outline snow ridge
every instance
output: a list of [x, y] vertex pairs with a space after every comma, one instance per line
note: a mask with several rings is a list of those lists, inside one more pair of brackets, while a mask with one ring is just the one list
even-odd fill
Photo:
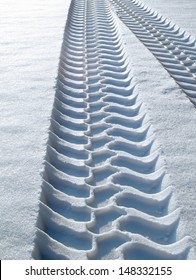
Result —
[[133, 82], [120, 34], [108, 1], [88, 0], [73, 0], [70, 7], [60, 59], [56, 93], [52, 115], [47, 150], [40, 203], [40, 208], [37, 226], [37, 233], [33, 255], [34, 259], [186, 259], [190, 245], [188, 237], [178, 240], [176, 233], [180, 216], [179, 209], [171, 209], [172, 191], [165, 168], [154, 134], [143, 104], [138, 95]]
[[110, 0], [111, 4], [114, 6], [119, 17], [123, 22], [141, 41], [153, 54], [159, 61], [185, 93], [193, 104], [196, 105], [196, 40], [180, 28], [173, 24], [166, 18], [154, 11], [137, 0]]

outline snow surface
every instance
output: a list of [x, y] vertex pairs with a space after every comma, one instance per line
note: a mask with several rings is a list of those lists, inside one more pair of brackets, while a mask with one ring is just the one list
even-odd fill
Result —
[[[151, 121], [163, 153], [171, 180], [174, 187], [178, 204], [181, 208], [181, 220], [178, 234], [181, 236], [189, 234], [196, 241], [196, 224], [195, 220], [196, 210], [195, 204], [196, 178], [196, 147], [195, 143], [196, 135], [195, 127], [196, 119], [196, 112], [194, 107], [167, 72], [141, 42], [135, 36], [130, 34], [125, 26], [122, 26], [123, 37], [126, 42], [127, 52], [130, 54], [133, 71], [139, 91], [146, 105], [148, 112], [151, 117]], [[180, 27], [184, 26], [193, 33], [188, 33], [194, 36], [196, 28], [195, 17], [196, 2], [194, 1], [165, 1], [148, 1], [146, 0], [142, 2], [145, 3], [154, 10], [162, 12], [162, 15], [166, 16], [170, 19], [174, 19], [173, 22], [177, 22]], [[190, 258], [196, 259], [196, 253], [194, 248]], [[187, 12], [187, 6], [189, 6], [189, 10]]]
[[[1, 61], [0, 70], [1, 79], [0, 86], [0, 111], [2, 120], [0, 125], [1, 137], [0, 167], [1, 181], [0, 211], [1, 215], [0, 238], [0, 259], [30, 259], [33, 247], [33, 241], [35, 234], [35, 225], [38, 214], [38, 202], [42, 180], [40, 174], [44, 157], [46, 153], [46, 142], [48, 138], [48, 128], [54, 96], [54, 87], [63, 32], [68, 8], [70, 1], [57, 0], [53, 1], [9, 1], [3, 0], [0, 4], [1, 27], [0, 32], [1, 37], [0, 52]], [[195, 201], [196, 163], [195, 128], [196, 118], [194, 106], [150, 52], [119, 20], [119, 25], [126, 46], [126, 50], [130, 57], [134, 79], [137, 83], [137, 89], [151, 118], [157, 141], [161, 147], [170, 179], [173, 185], [176, 204], [181, 207], [180, 222], [176, 236], [180, 239], [188, 235], [196, 241], [196, 227], [195, 218], [196, 212]], [[144, 0], [146, 4], [150, 5], [172, 20], [195, 36], [196, 25], [195, 18], [195, 1], [188, 1], [191, 8], [187, 9], [187, 1], [150, 1]], [[196, 258], [196, 253], [192, 250], [189, 256], [190, 260]]]
[[31, 1], [15, 0], [2, 0], [0, 3], [0, 56], [1, 60], [0, 67], [0, 113], [1, 117], [0, 128], [0, 137], [1, 141], [0, 150], [0, 172], [1, 176], [0, 183], [1, 187], [0, 204], [1, 221], [0, 226], [0, 259], [27, 259], [31, 258], [38, 208], [38, 200], [40, 193], [41, 178], [40, 173], [46, 148], [47, 134], [54, 96], [54, 89], [58, 63], [67, 13], [70, 1], [68, 0], [35, 0]]
[[196, 16], [195, 18], [196, 10], [196, 1], [194, 0], [188, 0], [190, 1], [182, 0], [163, 0], [165, 1], [159, 0], [145, 0], [141, 2], [152, 8], [158, 12], [159, 12], [170, 20], [175, 23], [183, 29], [185, 30], [195, 37], [196, 37]]

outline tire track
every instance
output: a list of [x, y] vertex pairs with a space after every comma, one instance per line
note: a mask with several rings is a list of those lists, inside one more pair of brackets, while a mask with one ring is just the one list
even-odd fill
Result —
[[190, 100], [195, 106], [196, 102], [196, 40], [180, 28], [173, 24], [166, 18], [154, 11], [137, 0], [109, 0], [114, 7], [119, 17], [123, 22], [153, 54], [176, 82], [186, 94]]
[[88, 0], [73, 0], [70, 7], [63, 43], [60, 60], [55, 99], [52, 113], [43, 178], [39, 215], [37, 223], [37, 233], [33, 255], [34, 259], [181, 259], [185, 259], [189, 249], [189, 241], [188, 237], [178, 240], [176, 233], [180, 216], [179, 209], [172, 209], [172, 191], [154, 134], [143, 104], [138, 95], [133, 82], [122, 40], [108, 1]]

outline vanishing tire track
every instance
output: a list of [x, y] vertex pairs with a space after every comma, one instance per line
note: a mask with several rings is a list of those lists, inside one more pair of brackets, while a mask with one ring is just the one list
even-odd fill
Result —
[[196, 40], [180, 28], [173, 24], [166, 18], [154, 11], [137, 0], [110, 0], [111, 4], [115, 7], [118, 16], [123, 22], [141, 41], [153, 54], [159, 61], [185, 93], [193, 104], [196, 105]]
[[120, 34], [114, 17], [110, 10], [109, 1], [87, 0], [73, 0], [70, 7], [61, 53], [55, 99], [52, 114], [46, 155], [39, 214], [37, 225], [37, 233], [33, 255], [34, 259], [176, 259], [186, 259], [190, 244], [187, 236], [178, 241], [176, 233], [180, 216], [179, 209], [173, 209], [171, 205], [173, 196], [172, 191], [160, 152], [144, 106], [138, 95], [133, 82]]

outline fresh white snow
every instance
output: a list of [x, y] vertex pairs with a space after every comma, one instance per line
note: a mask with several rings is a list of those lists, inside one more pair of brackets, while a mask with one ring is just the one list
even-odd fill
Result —
[[41, 178], [40, 173], [46, 148], [47, 134], [54, 96], [55, 79], [57, 74], [58, 63], [66, 18], [70, 1], [68, 0], [35, 0], [31, 1], [15, 0], [4, 0], [0, 2], [0, 35], [1, 39], [0, 46], [0, 113], [1, 117], [0, 128], [0, 172], [1, 176], [0, 183], [1, 187], [0, 204], [1, 221], [0, 230], [0, 259], [27, 259], [31, 258], [38, 208], [38, 200], [40, 193]]
[[[1, 63], [0, 68], [0, 111], [2, 120], [0, 124], [1, 147], [0, 156], [1, 190], [0, 203], [1, 222], [0, 231], [0, 259], [30, 259], [34, 245], [33, 242], [36, 230], [35, 225], [38, 215], [38, 200], [40, 195], [42, 180], [40, 173], [46, 152], [46, 142], [48, 138], [48, 130], [55, 90], [54, 88], [65, 22], [70, 1], [60, 0], [40, 1], [36, 0], [32, 1], [5, 1], [0, 2], [0, 35], [1, 39], [0, 50]], [[181, 239], [188, 235], [196, 241], [196, 225], [194, 221], [196, 213], [195, 201], [196, 165], [195, 127], [196, 119], [195, 109], [193, 105], [182, 91], [145, 46], [116, 18], [119, 26], [132, 69], [131, 72], [137, 85], [137, 91], [143, 101], [155, 133], [158, 144], [161, 148], [162, 154], [173, 188], [173, 204], [170, 208], [181, 207], [180, 222], [177, 232], [177, 238]], [[195, 10], [196, 6], [195, 1], [185, 1], [180, 0], [166, 1], [148, 1], [143, 2], [170, 18], [181, 27], [189, 31], [192, 35], [196, 36]], [[193, 248], [189, 255], [189, 259], [196, 259], [196, 254]], [[126, 227], [128, 223], [125, 218], [121, 225]], [[43, 212], [47, 214], [47, 209], [43, 207]], [[109, 235], [106, 240], [110, 239]]]

